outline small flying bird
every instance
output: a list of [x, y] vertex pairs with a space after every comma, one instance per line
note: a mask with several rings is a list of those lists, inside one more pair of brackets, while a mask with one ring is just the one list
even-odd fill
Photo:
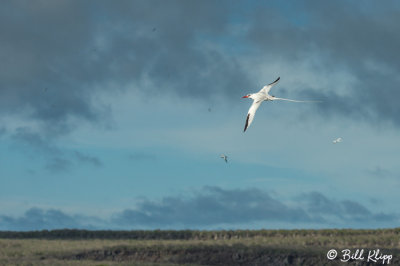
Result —
[[336, 144], [342, 142], [342, 138], [340, 137], [338, 138], [334, 140], [333, 139], [333, 144]]
[[288, 99], [275, 97], [276, 96], [269, 95], [269, 92], [272, 87], [273, 86], [277, 84], [280, 79], [280, 77], [278, 77], [275, 81], [265, 86], [257, 93], [249, 94], [241, 98], [248, 98], [253, 99], [253, 103], [250, 108], [248, 112], [244, 129], [244, 133], [246, 130], [251, 124], [254, 118], [256, 112], [259, 107], [263, 101], [267, 101], [282, 100], [294, 102], [319, 102], [317, 101], [304, 101]]
[[211, 112], [211, 108], [208, 108], [208, 112]]
[[228, 156], [224, 154], [220, 154], [222, 155], [219, 157], [224, 159], [226, 163], [228, 162], [227, 157], [228, 159]]

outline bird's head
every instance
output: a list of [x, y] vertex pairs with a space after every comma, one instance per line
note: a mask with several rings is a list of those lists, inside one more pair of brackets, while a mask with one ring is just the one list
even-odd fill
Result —
[[249, 98], [253, 99], [252, 95], [254, 94], [249, 94], [242, 97], [243, 98]]

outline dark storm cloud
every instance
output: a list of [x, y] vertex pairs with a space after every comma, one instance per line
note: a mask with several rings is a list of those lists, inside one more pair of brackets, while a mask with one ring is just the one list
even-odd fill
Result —
[[[15, 140], [44, 154], [46, 159], [45, 169], [54, 172], [68, 171], [77, 161], [99, 167], [102, 163], [100, 159], [81, 152], [68, 154], [56, 145], [58, 136], [69, 133], [83, 120], [107, 125], [109, 108], [98, 103], [96, 95], [107, 90], [112, 93], [130, 85], [149, 94], [160, 95], [172, 93], [187, 100], [212, 100], [214, 95], [223, 95], [231, 99], [242, 94], [238, 91], [256, 86], [247, 76], [253, 69], [243, 69], [242, 58], [251, 66], [252, 60], [265, 59], [266, 64], [278, 62], [284, 67], [311, 59], [311, 69], [317, 75], [342, 70], [355, 79], [346, 96], [339, 94], [332, 78], [330, 87], [322, 87], [313, 80], [303, 80], [304, 88], [297, 90], [304, 99], [316, 99], [324, 101], [315, 105], [315, 113], [323, 117], [338, 115], [346, 118], [376, 122], [389, 121], [400, 126], [400, 106], [397, 100], [400, 96], [398, 72], [400, 72], [400, 42], [399, 3], [387, 2], [383, 5], [378, 5], [374, 2], [352, 3], [341, 1], [322, 3], [315, 1], [284, 3], [280, 1], [268, 1], [261, 5], [246, 4], [244, 9], [230, 1], [151, 1], [37, 1], [34, 6], [28, 1], [9, 1], [1, 4], [0, 15], [0, 115], [19, 114], [31, 122], [37, 122], [38, 132], [34, 133], [26, 127], [13, 132]], [[232, 25], [237, 25], [241, 21], [245, 26], [232, 34]], [[131, 160], [152, 158], [133, 154]], [[4, 136], [6, 132], [0, 129], [0, 136]], [[286, 90], [281, 82], [281, 93]]]
[[0, 59], [0, 113], [21, 113], [39, 121], [48, 134], [64, 134], [73, 129], [68, 118], [72, 117], [102, 123], [108, 109], [93, 100], [98, 91], [111, 90], [118, 90], [125, 85], [130, 84], [140, 85], [144, 79], [150, 79], [157, 86], [152, 93], [163, 93], [171, 90], [182, 96], [191, 96], [208, 97], [209, 93], [220, 89], [226, 90], [235, 84], [243, 85], [246, 77], [233, 56], [225, 55], [211, 45], [207, 46], [201, 41], [218, 37], [225, 32], [230, 14], [230, 2], [194, 1], [154, 1], [59, 1], [55, 2], [39, 1], [34, 5], [28, 1], [10, 1], [3, 4], [0, 13]]
[[52, 125], [45, 128], [56, 133], [64, 132], [70, 128], [67, 122], [68, 115], [80, 117], [93, 120], [97, 117], [89, 100], [88, 84], [95, 81], [81, 80], [90, 67], [85, 62], [82, 49], [86, 47], [92, 37], [92, 24], [87, 18], [89, 7], [66, 1], [50, 3], [46, 1], [38, 1], [34, 5], [28, 1], [13, 1], [6, 3], [2, 6], [0, 20], [1, 40], [0, 53], [1, 61], [0, 66], [2, 70], [0, 74], [1, 111], [7, 113], [29, 112], [31, 117]]
[[[317, 105], [319, 114], [325, 116], [336, 114], [357, 119], [362, 118], [372, 122], [389, 121], [400, 126], [400, 106], [397, 100], [400, 96], [398, 73], [400, 69], [400, 37], [399, 2], [389, 1], [382, 5], [372, 1], [359, 2], [337, 1], [328, 3], [317, 1], [305, 1], [284, 5], [266, 5], [255, 12], [248, 36], [259, 52], [271, 60], [282, 62], [287, 65], [309, 60], [314, 73], [326, 75], [331, 72], [344, 71], [356, 79], [345, 97], [336, 92], [341, 89], [331, 78], [329, 87], [323, 87], [312, 80], [307, 80], [307, 84], [301, 92], [304, 97], [323, 100], [323, 103]], [[270, 23], [264, 22], [267, 16]]]
[[[147, 86], [147, 93], [157, 95], [172, 92], [181, 97], [191, 97], [211, 100], [216, 93], [232, 99], [244, 88], [253, 88], [255, 84], [249, 78], [240, 61], [244, 58], [249, 61], [262, 58], [271, 63], [278, 61], [287, 66], [312, 58], [312, 68], [316, 74], [345, 71], [356, 80], [347, 98], [338, 94], [333, 79], [330, 87], [319, 87], [311, 79], [299, 93], [309, 97], [324, 100], [323, 104], [316, 105], [320, 115], [325, 116], [336, 114], [379, 121], [379, 119], [400, 124], [400, 107], [396, 100], [400, 95], [398, 73], [400, 69], [400, 41], [399, 4], [393, 1], [380, 5], [370, 1], [361, 3], [342, 1], [323, 3], [316, 1], [285, 3], [278, 1], [268, 1], [261, 4], [235, 4], [230, 1], [125, 1], [37, 1], [34, 6], [27, 0], [4, 2], [0, 13], [0, 113], [19, 113], [36, 120], [46, 129], [47, 134], [64, 134], [74, 129], [69, 118], [77, 118], [96, 123], [105, 123], [109, 109], [97, 102], [95, 97], [99, 92], [107, 90], [120, 90], [127, 85], [133, 85], [142, 90], [149, 79], [154, 86]], [[240, 22], [247, 26], [234, 31], [232, 27]]]
[[66, 228], [120, 229], [167, 228], [181, 229], [186, 228], [196, 229], [203, 228], [218, 228], [225, 225], [234, 228], [251, 227], [251, 223], [257, 223], [267, 227], [272, 223], [290, 224], [295, 227], [302, 227], [308, 224], [321, 227], [366, 227], [366, 220], [370, 228], [394, 226], [398, 223], [399, 215], [394, 213], [389, 214], [372, 212], [358, 202], [346, 200], [339, 201], [330, 199], [317, 192], [299, 195], [294, 203], [286, 203], [273, 197], [266, 192], [258, 189], [224, 189], [217, 187], [205, 187], [190, 197], [175, 196], [165, 197], [160, 200], [153, 200], [145, 199], [138, 203], [134, 208], [115, 213], [110, 219], [78, 215], [70, 215], [58, 210], [46, 210], [35, 208], [30, 209], [21, 217], [17, 218], [0, 214], [0, 230], [32, 230]]

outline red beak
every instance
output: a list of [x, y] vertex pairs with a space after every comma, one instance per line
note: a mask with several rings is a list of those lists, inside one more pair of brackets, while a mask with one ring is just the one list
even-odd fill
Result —
[[246, 96], [241, 97], [243, 98], [248, 98], [247, 94]]

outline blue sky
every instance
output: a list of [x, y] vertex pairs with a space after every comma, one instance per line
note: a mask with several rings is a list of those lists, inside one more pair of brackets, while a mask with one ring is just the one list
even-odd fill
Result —
[[[174, 1], [39, 1], [34, 4], [24, 1], [10, 1], [1, 7], [0, 87], [0, 230], [31, 230], [65, 228], [110, 229], [158, 229], [363, 228], [397, 227], [400, 219], [398, 206], [400, 138], [399, 73], [400, 67], [399, 4], [391, 0], [380, 6], [373, 1], [360, 3], [344, 1], [326, 2], [310, 1]], [[276, 96], [304, 100], [322, 100], [317, 103], [265, 102], [258, 111], [251, 127], [243, 134], [244, 123], [251, 101], [240, 97], [257, 91], [278, 77], [282, 78], [270, 93]], [[227, 164], [219, 157], [222, 152], [230, 157]], [[343, 143], [331, 144], [336, 137], [343, 137]]]

